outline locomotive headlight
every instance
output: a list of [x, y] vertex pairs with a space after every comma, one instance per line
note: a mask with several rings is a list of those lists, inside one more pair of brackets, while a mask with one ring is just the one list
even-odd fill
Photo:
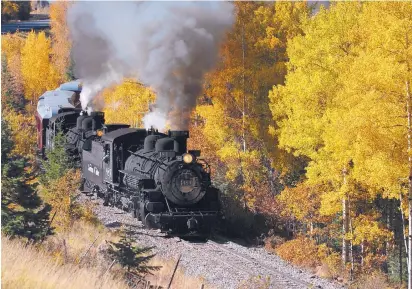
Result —
[[193, 162], [193, 158], [194, 159], [192, 155], [187, 153], [183, 155], [183, 161], [188, 164], [189, 163]]

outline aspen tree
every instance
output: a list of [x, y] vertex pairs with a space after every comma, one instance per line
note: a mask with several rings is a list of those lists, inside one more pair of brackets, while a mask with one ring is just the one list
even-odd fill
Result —
[[149, 110], [149, 105], [153, 103], [155, 99], [155, 94], [147, 87], [132, 79], [125, 79], [122, 84], [107, 89], [102, 93], [102, 97], [105, 104], [104, 108], [106, 123], [126, 123], [136, 127], [142, 127], [143, 125], [142, 119]]
[[21, 68], [24, 84], [25, 98], [33, 103], [47, 90], [55, 89], [59, 83], [59, 78], [56, 70], [50, 61], [51, 49], [51, 41], [46, 36], [44, 32], [37, 33], [33, 32], [30, 32], [27, 37], [21, 52]]
[[71, 52], [70, 32], [67, 23], [67, 13], [68, 7], [73, 3], [68, 1], [55, 1], [50, 6], [51, 32], [52, 45], [51, 47], [52, 61], [58, 73], [61, 82], [69, 80], [69, 71], [71, 63], [70, 50]]
[[[288, 48], [288, 55], [290, 59], [290, 71], [286, 79], [286, 85], [276, 87], [269, 95], [271, 102], [271, 109], [279, 128], [279, 145], [298, 156], [302, 155], [311, 158], [307, 171], [309, 184], [329, 184], [329, 190], [322, 197], [320, 212], [325, 215], [333, 215], [338, 213], [340, 198], [342, 217], [342, 260], [344, 264], [349, 261], [350, 238], [349, 197], [351, 193], [351, 142], [342, 133], [342, 125], [338, 111], [334, 112], [334, 99], [343, 87], [339, 81], [339, 72], [346, 65], [352, 61], [358, 40], [356, 30], [359, 12], [357, 5], [344, 3], [345, 5], [338, 4], [329, 11], [321, 10], [314, 20], [304, 27], [305, 35], [295, 37]], [[340, 128], [337, 130], [335, 124]]]
[[204, 101], [198, 107], [196, 113], [203, 118], [205, 138], [214, 146], [218, 148], [217, 155], [227, 168], [226, 178], [231, 181], [235, 181], [239, 188], [238, 192], [243, 192], [240, 197], [245, 208], [265, 207], [266, 200], [272, 199], [275, 184], [273, 180], [276, 173], [274, 159], [278, 160], [279, 170], [282, 165], [282, 161], [288, 159], [276, 149], [276, 140], [267, 128], [274, 125], [269, 110], [267, 92], [272, 85], [283, 82], [286, 71], [285, 64], [287, 58], [285, 50], [287, 40], [300, 32], [296, 27], [301, 26], [308, 14], [308, 9], [305, 3], [288, 3], [264, 4], [253, 2], [236, 2], [236, 21], [233, 29], [228, 35], [222, 46], [220, 55], [222, 60], [219, 66], [206, 77], [205, 97], [209, 101]]
[[[412, 37], [412, 5], [409, 3], [386, 3], [382, 5], [368, 5], [365, 15], [365, 22], [370, 21], [367, 31], [369, 39], [368, 44], [370, 49], [381, 55], [391, 66], [385, 69], [397, 69], [392, 72], [395, 76], [388, 84], [393, 88], [387, 95], [394, 100], [392, 104], [398, 109], [396, 113], [389, 114], [393, 119], [390, 125], [391, 131], [397, 132], [398, 137], [393, 144], [397, 147], [397, 156], [404, 156], [402, 164], [398, 165], [396, 172], [403, 171], [402, 174], [392, 175], [392, 184], [397, 176], [398, 179], [403, 178], [408, 178], [408, 210], [409, 220], [408, 243], [408, 288], [412, 289], [412, 267], [411, 263], [412, 257], [412, 164], [411, 140], [412, 136], [411, 117], [412, 119], [411, 111], [412, 101], [410, 89], [410, 85], [412, 78], [412, 45], [411, 41]], [[402, 126], [398, 123], [403, 119], [399, 117], [399, 111], [405, 111], [406, 117]], [[397, 146], [398, 143], [403, 143], [403, 146]]]

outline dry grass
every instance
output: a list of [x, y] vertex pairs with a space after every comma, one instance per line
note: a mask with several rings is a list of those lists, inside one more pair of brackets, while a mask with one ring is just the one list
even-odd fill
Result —
[[396, 288], [391, 286], [390, 286], [387, 281], [387, 277], [381, 272], [373, 272], [373, 273], [366, 275], [362, 276], [354, 283], [349, 286], [349, 288], [354, 289], [387, 289]]
[[1, 268], [2, 278], [2, 288], [37, 289], [56, 289], [54, 288], [75, 289], [81, 288], [88, 289], [126, 289], [127, 287], [122, 280], [116, 278], [110, 274], [106, 274], [103, 278], [101, 275], [101, 270], [93, 267], [84, 266], [80, 267], [73, 264], [67, 264], [61, 265], [49, 255], [46, 251], [38, 250], [32, 246], [25, 247], [23, 243], [18, 241], [12, 241], [6, 238], [2, 237], [2, 264]]
[[61, 264], [73, 263], [78, 264], [80, 261], [83, 266], [89, 266], [100, 267], [105, 265], [107, 261], [102, 258], [102, 251], [107, 248], [107, 241], [116, 241], [120, 238], [116, 234], [110, 231], [103, 226], [99, 225], [95, 225], [87, 222], [78, 221], [73, 224], [72, 228], [68, 231], [59, 232], [58, 234], [49, 237], [43, 246], [45, 251], [49, 252], [55, 259], [55, 260]]
[[[104, 257], [104, 252], [108, 246], [107, 241], [117, 241], [119, 237], [118, 233], [109, 230], [103, 226], [77, 220], [69, 231], [60, 231], [56, 235], [48, 237], [46, 241], [40, 246], [24, 246], [23, 242], [2, 237], [2, 284], [3, 288], [36, 289], [62, 288], [67, 289], [77, 288], [88, 289], [100, 288], [105, 289], [128, 288], [121, 279], [122, 273], [120, 266], [115, 265], [105, 277], [101, 277], [107, 270], [110, 260]], [[154, 285], [167, 287], [173, 272], [176, 262], [175, 260], [164, 260], [156, 257], [151, 260], [149, 265], [161, 267], [158, 271], [154, 271], [153, 275], [149, 275], [144, 278]], [[200, 289], [203, 283], [205, 289], [210, 288], [202, 278], [188, 277], [179, 266], [174, 277], [171, 288], [178, 289]]]
[[[154, 274], [145, 278], [153, 284], [164, 287], [162, 288], [167, 288], [174, 270], [177, 260], [165, 260], [158, 258], [154, 258], [150, 263], [150, 265], [155, 266], [159, 266], [161, 267], [159, 271], [154, 272]], [[200, 289], [203, 283], [205, 289], [210, 289], [215, 288], [208, 285], [204, 279], [200, 278], [190, 277], [186, 275], [183, 269], [182, 270], [179, 265], [174, 277], [171, 285], [171, 289]]]

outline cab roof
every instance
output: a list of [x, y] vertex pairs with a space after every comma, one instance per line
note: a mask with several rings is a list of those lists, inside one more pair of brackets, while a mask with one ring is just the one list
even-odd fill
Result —
[[71, 98], [76, 93], [72, 91], [60, 90], [54, 90], [52, 91], [46, 91], [39, 99], [37, 110], [38, 114], [43, 118], [41, 119], [50, 118], [56, 114], [57, 114], [59, 109], [64, 108], [75, 108], [70, 102]]
[[121, 128], [123, 129], [118, 129], [108, 133], [102, 136], [101, 140], [112, 142], [117, 139], [121, 138], [121, 139], [125, 138], [129, 138], [136, 139], [144, 138], [147, 136], [147, 132], [145, 129], [127, 128]]

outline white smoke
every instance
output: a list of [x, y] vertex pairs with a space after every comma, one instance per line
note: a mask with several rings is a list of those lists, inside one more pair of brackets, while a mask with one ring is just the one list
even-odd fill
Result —
[[165, 128], [167, 123], [167, 116], [163, 113], [159, 111], [154, 111], [145, 115], [143, 119], [143, 122], [146, 129], [150, 129], [151, 127], [161, 129]]
[[157, 96], [155, 109], [144, 117], [145, 126], [163, 129], [168, 121], [175, 129], [187, 129], [191, 110], [196, 106], [196, 98], [201, 92], [203, 75], [213, 67], [217, 60], [219, 44], [234, 21], [233, 4], [225, 2], [77, 2], [71, 6], [67, 16], [73, 42], [73, 54], [76, 76], [84, 80], [81, 98], [83, 108], [93, 105], [93, 100], [101, 90], [113, 84], [121, 82], [124, 77], [135, 77], [154, 90]]

